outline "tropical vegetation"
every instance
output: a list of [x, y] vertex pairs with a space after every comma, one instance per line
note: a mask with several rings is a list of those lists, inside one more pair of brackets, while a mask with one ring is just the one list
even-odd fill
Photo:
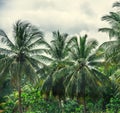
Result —
[[66, 33], [61, 33], [60, 30], [52, 32], [52, 39], [48, 40], [44, 37], [44, 33], [38, 28], [30, 23], [26, 21], [18, 20], [13, 26], [13, 34], [11, 38], [6, 34], [4, 30], [0, 29], [0, 42], [3, 46], [0, 46], [0, 113], [120, 113], [120, 11], [119, 13], [120, 2], [115, 2], [112, 6], [118, 9], [102, 17], [102, 20], [108, 22], [109, 26], [107, 27], [99, 28], [99, 31], [102, 32], [108, 33], [110, 40], [99, 45], [99, 41], [89, 38], [86, 33], [82, 36], [80, 35], [72, 36]]

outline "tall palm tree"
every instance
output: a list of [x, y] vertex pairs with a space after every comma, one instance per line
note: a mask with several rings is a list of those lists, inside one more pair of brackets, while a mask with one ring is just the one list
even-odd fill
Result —
[[[87, 40], [87, 35], [86, 35], [82, 37], [73, 37], [69, 42], [70, 46], [70, 56], [73, 63], [68, 69], [70, 73], [66, 76], [66, 80], [64, 81], [66, 88], [66, 92], [68, 95], [69, 96], [73, 98], [74, 96], [78, 98], [78, 102], [80, 97], [83, 97], [84, 113], [86, 113], [86, 103], [85, 99], [86, 95], [86, 90], [87, 88], [92, 90], [94, 87], [94, 89], [96, 88], [97, 90], [97, 86], [102, 85], [101, 82], [102, 84], [101, 78], [104, 78], [103, 74], [100, 72], [99, 71], [96, 67], [101, 65], [102, 63], [99, 58], [102, 54], [100, 51], [96, 53], [95, 50], [98, 44], [99, 43], [95, 40]], [[104, 79], [103, 80], [104, 82]]]
[[108, 15], [103, 16], [102, 19], [103, 21], [107, 21], [110, 25], [110, 27], [100, 28], [99, 31], [108, 33], [110, 38], [110, 39], [114, 39], [103, 43], [101, 46], [101, 48], [104, 48], [105, 50], [106, 60], [107, 58], [109, 62], [112, 61], [116, 63], [117, 64], [119, 64], [120, 62], [119, 58], [120, 56], [120, 14], [117, 12], [110, 12], [110, 14]]
[[0, 47], [0, 55], [1, 53], [2, 57], [0, 57], [0, 77], [6, 76], [9, 73], [11, 76], [11, 80], [16, 82], [16, 85], [18, 89], [19, 98], [18, 96], [19, 103], [18, 110], [19, 108], [19, 113], [20, 113], [24, 112], [22, 110], [21, 95], [21, 91], [22, 79], [25, 78], [29, 78], [30, 80], [34, 80], [35, 78], [36, 71], [39, 69], [39, 66], [43, 66], [44, 64], [39, 60], [37, 59], [43, 57], [41, 54], [43, 51], [43, 49], [39, 47], [39, 45], [44, 43], [43, 37], [43, 33], [37, 28], [29, 23], [25, 21], [22, 21], [18, 20], [13, 27], [13, 39], [10, 39], [3, 30], [0, 29], [0, 41], [6, 46]]
[[51, 59], [51, 61], [50, 65], [47, 70], [48, 72], [45, 80], [42, 87], [42, 92], [46, 92], [48, 97], [51, 91], [52, 93], [52, 95], [56, 97], [56, 96], [60, 98], [58, 99], [61, 100], [65, 95], [65, 91], [63, 83], [63, 80], [65, 73], [63, 75], [63, 69], [66, 65], [67, 64], [68, 66], [68, 61], [66, 60], [68, 56], [67, 45], [67, 38], [68, 34], [64, 33], [63, 34], [58, 31], [54, 31], [56, 32], [53, 32], [53, 41], [52, 39], [50, 43], [51, 44], [47, 43], [46, 44], [48, 48], [49, 49], [45, 51], [47, 55], [49, 55]]
[[[106, 67], [105, 67], [107, 73], [108, 69], [110, 70], [109, 79], [110, 77], [111, 82], [108, 86], [108, 87], [111, 86], [112, 88], [106, 93], [107, 95], [108, 101], [111, 97], [111, 95], [115, 96], [116, 95], [115, 92], [118, 92], [119, 87], [118, 86], [117, 84], [116, 86], [116, 80], [112, 80], [116, 77], [113, 72], [116, 72], [114, 71], [119, 70], [120, 66], [120, 58], [119, 60], [120, 56], [120, 14], [119, 10], [120, 6], [120, 2], [115, 2], [112, 6], [117, 8], [117, 11], [115, 12], [110, 12], [109, 14], [102, 17], [102, 20], [107, 22], [109, 23], [109, 27], [100, 28], [99, 31], [103, 32], [108, 33], [110, 40], [110, 41], [105, 42], [99, 47], [101, 48], [105, 49], [104, 50], [106, 62], [105, 62]], [[110, 76], [111, 75], [112, 73], [112, 76]], [[106, 68], [107, 67], [107, 70]]]

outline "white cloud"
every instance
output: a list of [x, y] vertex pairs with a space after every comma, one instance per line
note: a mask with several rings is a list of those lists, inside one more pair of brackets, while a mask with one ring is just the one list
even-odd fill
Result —
[[[58, 30], [58, 29], [63, 32], [67, 32], [70, 34], [79, 33], [83, 31], [86, 31], [89, 37], [95, 38], [99, 40], [101, 42], [108, 40], [108, 37], [102, 33], [98, 33], [97, 30], [99, 27], [104, 26], [104, 22], [101, 22], [101, 19], [100, 19], [103, 15], [108, 13], [112, 8], [112, 4], [114, 3], [114, 0], [109, 0], [111, 1], [105, 0], [99, 0], [101, 1], [95, 0], [49, 0], [7, 0], [6, 2], [0, 11], [1, 16], [0, 21], [0, 25], [1, 27], [9, 32], [13, 31], [11, 29], [12, 24], [15, 23], [16, 20], [20, 19], [24, 20], [28, 20], [32, 23], [41, 27], [42, 30], [49, 31]], [[104, 38], [105, 36], [106, 38], [106, 39]]]

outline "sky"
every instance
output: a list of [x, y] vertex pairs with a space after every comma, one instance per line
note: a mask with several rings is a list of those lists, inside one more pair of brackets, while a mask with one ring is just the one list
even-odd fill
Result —
[[24, 21], [25, 20], [26, 20], [33, 24], [37, 26], [43, 31], [47, 34], [45, 39], [49, 40], [50, 39], [50, 35], [49, 34], [54, 31], [59, 30], [63, 33], [67, 33], [71, 35], [77, 35], [75, 34], [82, 35], [87, 34], [89, 38], [93, 38], [98, 40], [100, 44], [108, 40], [108, 36], [107, 34], [98, 32], [98, 29], [107, 25], [105, 22], [101, 21], [101, 17], [107, 14], [111, 11], [112, 11], [112, 4], [116, 1], [114, 0], [0, 0], [0, 28], [7, 32], [7, 34], [11, 34], [13, 25], [16, 21], [20, 19]]

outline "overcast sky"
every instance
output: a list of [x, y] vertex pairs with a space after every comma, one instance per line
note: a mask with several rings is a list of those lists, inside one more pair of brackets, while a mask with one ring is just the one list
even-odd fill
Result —
[[[112, 9], [112, 4], [116, 1], [114, 0], [0, 0], [0, 28], [1, 28], [7, 32], [8, 34], [13, 31], [12, 30], [11, 28], [14, 23], [19, 19], [23, 20], [27, 20], [33, 24], [36, 25], [42, 29], [43, 31], [50, 32], [57, 30], [59, 30], [62, 32], [66, 32], [69, 34], [79, 34], [84, 35], [82, 34], [87, 33], [88, 35], [88, 37], [97, 39], [100, 43], [104, 42], [104, 41], [108, 40], [108, 36], [103, 33], [99, 33], [98, 30], [98, 28], [103, 27], [105, 27], [106, 23], [102, 21], [101, 22], [101, 17], [109, 13]], [[49, 35], [48, 38], [49, 40]]]

